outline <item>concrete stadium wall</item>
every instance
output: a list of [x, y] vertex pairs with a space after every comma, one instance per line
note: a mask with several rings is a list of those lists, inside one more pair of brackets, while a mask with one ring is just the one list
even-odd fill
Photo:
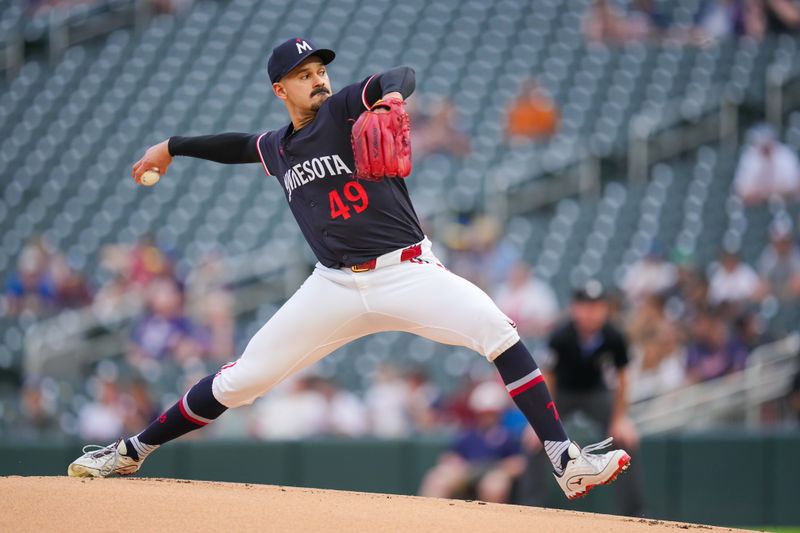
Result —
[[[800, 473], [800, 433], [753, 434], [736, 432], [647, 438], [633, 459], [642, 465], [648, 517], [724, 525], [800, 525], [800, 490], [796, 487]], [[441, 439], [415, 439], [391, 441], [322, 439], [300, 442], [206, 441], [178, 441], [162, 448], [148, 460], [142, 472], [144, 476], [259, 483], [405, 494], [414, 494], [425, 471], [432, 465], [447, 443]], [[17, 443], [0, 440], [0, 475], [63, 475], [69, 462], [80, 453], [80, 443]], [[578, 510], [615, 513], [613, 490], [598, 490], [579, 502], [566, 502], [552, 483], [548, 506]]]

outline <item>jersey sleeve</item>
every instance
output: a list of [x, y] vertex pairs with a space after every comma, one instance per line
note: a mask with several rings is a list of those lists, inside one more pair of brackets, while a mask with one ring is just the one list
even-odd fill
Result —
[[257, 153], [263, 169], [268, 176], [274, 176], [275, 174], [270, 169], [272, 168], [276, 170], [277, 166], [274, 162], [278, 150], [274, 140], [275, 134], [271, 131], [259, 134], [256, 141]]
[[345, 119], [356, 119], [373, 104], [381, 98], [381, 88], [377, 74], [366, 78], [358, 83], [352, 84], [345, 87], [333, 95], [329, 100], [329, 110], [336, 116]]
[[257, 134], [241, 133], [230, 133], [187, 137], [179, 136], [170, 137], [167, 145], [169, 153], [173, 156], [185, 156], [208, 160], [225, 164], [244, 164], [258, 162], [256, 147]]

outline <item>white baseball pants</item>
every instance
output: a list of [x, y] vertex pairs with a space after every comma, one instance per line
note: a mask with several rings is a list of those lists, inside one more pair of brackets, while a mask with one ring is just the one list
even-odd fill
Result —
[[353, 272], [350, 268], [332, 269], [318, 263], [314, 271], [298, 290], [253, 337], [239, 359], [223, 367], [213, 381], [212, 390], [216, 400], [230, 408], [250, 404], [284, 379], [321, 359], [343, 345], [369, 334], [386, 331], [408, 332], [445, 344], [463, 346], [478, 352], [491, 361], [520, 340], [512, 320], [502, 313], [487, 294], [470, 282], [445, 269], [432, 252], [428, 238], [421, 242], [422, 253], [418, 258], [400, 262], [400, 250], [378, 257], [376, 269], [364, 272]]

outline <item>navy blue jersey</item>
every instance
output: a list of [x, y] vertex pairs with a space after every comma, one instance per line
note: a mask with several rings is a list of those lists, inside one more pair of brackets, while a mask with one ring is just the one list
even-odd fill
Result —
[[378, 182], [353, 179], [354, 161], [350, 140], [353, 123], [367, 107], [367, 89], [373, 77], [346, 87], [331, 96], [322, 104], [313, 121], [295, 133], [291, 123], [282, 128], [262, 134], [257, 141], [259, 156], [267, 174], [276, 177], [283, 188], [291, 210], [305, 238], [322, 264], [334, 268], [359, 264], [391, 251], [417, 243], [425, 237], [411, 202], [404, 179], [384, 179]]

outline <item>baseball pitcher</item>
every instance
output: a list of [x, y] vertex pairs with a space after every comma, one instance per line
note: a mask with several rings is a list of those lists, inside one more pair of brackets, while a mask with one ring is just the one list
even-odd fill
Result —
[[240, 357], [200, 381], [140, 433], [107, 446], [89, 446], [68, 468], [69, 476], [94, 477], [134, 473], [160, 445], [213, 422], [228, 409], [250, 404], [289, 376], [305, 368], [353, 340], [381, 331], [405, 331], [445, 344], [469, 347], [494, 363], [511, 396], [544, 445], [558, 483], [568, 498], [580, 497], [596, 485], [608, 483], [629, 466], [630, 457], [624, 450], [592, 453], [610, 446], [611, 439], [582, 448], [568, 438], [537, 364], [521, 341], [514, 324], [480, 288], [447, 270], [431, 251], [431, 244], [422, 231], [404, 180], [411, 172], [408, 116], [403, 103], [415, 90], [415, 72], [409, 67], [398, 67], [332, 92], [327, 66], [336, 57], [332, 50], [315, 47], [308, 39], [292, 38], [274, 48], [267, 67], [274, 94], [284, 103], [291, 121], [281, 128], [257, 134], [231, 133], [192, 137], [172, 137], [148, 149], [132, 169], [134, 179], [141, 184], [146, 173], [164, 175], [175, 156], [187, 156], [229, 164], [259, 163], [267, 175], [275, 177], [303, 234], [318, 259], [314, 272], [251, 340]]

